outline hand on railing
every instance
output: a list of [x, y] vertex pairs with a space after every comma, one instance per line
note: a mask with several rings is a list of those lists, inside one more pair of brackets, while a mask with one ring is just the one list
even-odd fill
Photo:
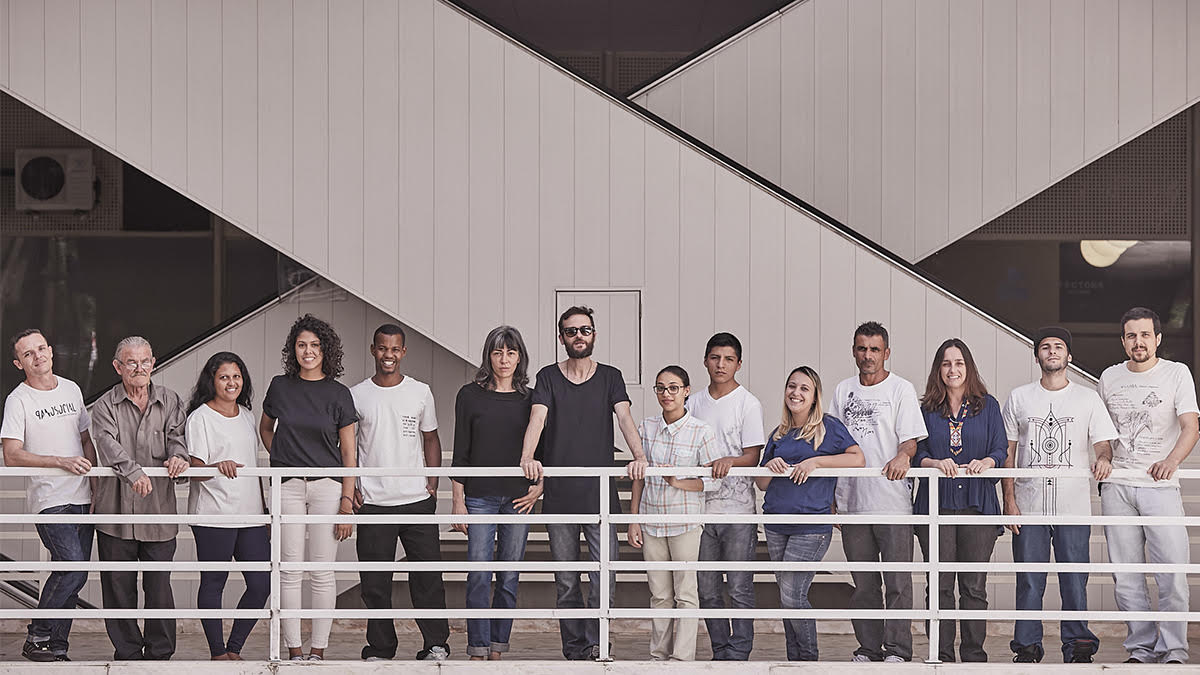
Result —
[[163, 466], [167, 469], [167, 476], [172, 479], [176, 478], [186, 470], [190, 466], [189, 462], [179, 455], [173, 455], [163, 462]]
[[1169, 457], [1153, 464], [1152, 464], [1147, 473], [1156, 481], [1170, 480], [1179, 467], [1179, 463]]
[[539, 480], [538, 482], [530, 486], [526, 495], [515, 499], [513, 503], [519, 513], [526, 514], [530, 513], [543, 491], [543, 482]]
[[526, 478], [532, 481], [541, 481], [543, 477], [543, 466], [541, 462], [535, 459], [523, 459], [521, 461], [520, 466]]
[[964, 467], [964, 471], [968, 474], [979, 474], [989, 469], [996, 468], [995, 460], [990, 457], [984, 457], [986, 458], [972, 460]]
[[943, 459], [929, 459], [929, 468], [934, 468], [939, 470], [947, 477], [954, 477], [958, 474], [959, 466], [953, 459], [947, 458]]
[[213, 465], [222, 475], [230, 479], [237, 478], [237, 468], [245, 466], [232, 460], [222, 460]]
[[643, 480], [645, 476], [645, 472], [649, 465], [647, 459], [636, 459], [636, 458], [626, 465], [626, 471], [629, 478], [633, 480]]
[[888, 462], [884, 466], [882, 472], [889, 480], [899, 480], [906, 477], [911, 466], [912, 458], [907, 454], [900, 452]]
[[81, 456], [69, 457], [64, 456], [55, 458], [59, 468], [78, 475], [83, 475], [87, 473], [91, 470], [92, 466], [91, 462], [85, 457]]
[[715, 460], [705, 466], [711, 466], [712, 472], [712, 478], [717, 479], [722, 479], [726, 477], [734, 464], [736, 457], [732, 456], [728, 456]]

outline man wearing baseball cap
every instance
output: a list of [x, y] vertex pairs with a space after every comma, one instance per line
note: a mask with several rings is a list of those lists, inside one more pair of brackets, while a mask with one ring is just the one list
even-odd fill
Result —
[[[1039, 477], [1001, 479], [1005, 515], [1019, 516], [1042, 515], [1053, 517], [1091, 515], [1089, 478], [1061, 475], [1090, 467], [1093, 478], [1101, 482], [1111, 473], [1111, 441], [1119, 437], [1102, 401], [1094, 391], [1069, 381], [1067, 375], [1072, 335], [1064, 327], [1052, 326], [1039, 329], [1034, 346], [1035, 358], [1042, 372], [1039, 380], [1012, 390], [1002, 411], [1009, 442], [1005, 468], [1034, 468], [1044, 472]], [[1013, 561], [1049, 563], [1051, 547], [1057, 563], [1089, 563], [1090, 524], [1008, 525], [1013, 534]], [[1060, 622], [1064, 663], [1091, 663], [1100, 641], [1088, 628], [1086, 621], [1073, 620]], [[1016, 663], [1040, 662], [1043, 656], [1041, 620], [1017, 620], [1011, 646]], [[1016, 576], [1016, 609], [1041, 611], [1047, 573], [1043, 572], [1019, 572]], [[1057, 573], [1063, 611], [1087, 610], [1087, 573]], [[1089, 448], [1094, 449], [1095, 462], [1090, 461]]]

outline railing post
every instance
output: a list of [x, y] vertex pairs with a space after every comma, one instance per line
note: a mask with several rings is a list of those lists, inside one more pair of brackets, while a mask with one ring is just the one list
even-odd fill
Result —
[[612, 478], [604, 471], [598, 478], [600, 482], [599, 509], [600, 545], [599, 578], [600, 587], [599, 628], [599, 639], [600, 661], [611, 661], [609, 651], [609, 611], [611, 602], [610, 573], [609, 559], [612, 548], [617, 543], [610, 540], [610, 524], [609, 513], [611, 507], [610, 488]]
[[277, 662], [281, 660], [280, 589], [281, 533], [281, 477], [273, 474], [268, 477], [270, 496], [271, 563], [270, 580], [271, 587], [270, 602], [270, 660]]
[[939, 567], [940, 551], [939, 547], [940, 537], [938, 521], [940, 501], [939, 495], [940, 477], [935, 475], [928, 478], [928, 512], [929, 516], [927, 553], [930, 566], [927, 578], [927, 586], [929, 621], [927, 633], [929, 641], [929, 655], [926, 663], [940, 663], [939, 655], [940, 639], [940, 609], [939, 602], [940, 578]]

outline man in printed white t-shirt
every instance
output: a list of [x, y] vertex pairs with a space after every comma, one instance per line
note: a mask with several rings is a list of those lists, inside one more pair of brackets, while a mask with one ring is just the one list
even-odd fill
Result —
[[[1090, 480], [1085, 477], [1060, 477], [1060, 471], [1089, 468], [1089, 449], [1094, 449], [1096, 460], [1090, 467], [1095, 480], [1104, 480], [1111, 472], [1111, 442], [1118, 435], [1098, 394], [1068, 380], [1067, 370], [1070, 360], [1071, 334], [1064, 328], [1053, 326], [1039, 329], [1034, 347], [1041, 379], [1012, 390], [1003, 408], [1003, 418], [1009, 443], [1005, 468], [1035, 468], [1045, 472], [1043, 477], [1001, 479], [1005, 515], [1090, 516]], [[1089, 563], [1090, 524], [1009, 525], [1013, 533], [1013, 558], [1015, 562], [1049, 562], [1052, 547], [1056, 563]], [[1091, 663], [1100, 640], [1088, 629], [1086, 621], [1062, 621], [1060, 629], [1064, 662]], [[1044, 654], [1041, 620], [1017, 620], [1010, 647], [1018, 664], [1040, 662]], [[1047, 572], [1018, 572], [1016, 576], [1016, 610], [1041, 610]], [[1059, 573], [1058, 578], [1062, 610], [1087, 610], [1087, 573]]]
[[[58, 468], [75, 475], [38, 476], [29, 479], [27, 505], [30, 512], [38, 514], [86, 514], [90, 512], [91, 492], [86, 475], [96, 461], [96, 452], [88, 430], [90, 419], [80, 389], [74, 382], [53, 374], [53, 350], [40, 330], [28, 329], [17, 334], [12, 341], [13, 364], [25, 374], [25, 379], [7, 396], [0, 431], [5, 466], [11, 467]], [[87, 523], [43, 523], [36, 525], [37, 534], [55, 561], [77, 562], [90, 560], [95, 526]], [[72, 620], [60, 618], [37, 618], [30, 623], [22, 654], [27, 659], [39, 662], [68, 661], [68, 641]], [[88, 572], [78, 571], [52, 571], [41, 590], [38, 610], [75, 609], [80, 589], [87, 582]]]
[[[356, 436], [360, 467], [440, 467], [442, 454], [432, 393], [428, 385], [402, 374], [399, 366], [406, 352], [404, 331], [399, 325], [383, 324], [374, 333], [370, 350], [375, 362], [375, 375], [350, 388], [359, 420]], [[413, 476], [362, 476], [359, 481], [361, 515], [430, 515], [436, 512], [438, 477]], [[438, 526], [431, 523], [364, 523], [358, 526], [357, 551], [360, 561], [394, 561], [398, 539], [409, 561], [441, 561]], [[410, 572], [408, 586], [414, 609], [445, 609], [445, 593], [440, 571]], [[395, 655], [398, 643], [393, 619], [368, 619], [367, 644], [362, 651], [362, 659], [392, 659]], [[446, 618], [416, 620], [425, 644], [415, 657], [419, 660], [445, 661], [449, 654], [449, 626]], [[360, 571], [360, 587], [364, 604], [370, 609], [392, 609], [392, 572], [388, 571]]]
[[[1200, 439], [1196, 391], [1192, 375], [1186, 365], [1157, 357], [1162, 338], [1160, 317], [1153, 310], [1135, 306], [1121, 318], [1122, 344], [1129, 359], [1104, 370], [1097, 389], [1120, 435], [1113, 446], [1113, 469], [1133, 471], [1134, 475], [1112, 476], [1101, 485], [1101, 505], [1104, 516], [1184, 516], [1184, 510], [1176, 471]], [[1186, 526], [1107, 525], [1104, 529], [1111, 563], [1187, 564], [1191, 556]], [[1131, 663], [1185, 663], [1188, 659], [1187, 622], [1128, 621], [1125, 645]], [[1114, 573], [1116, 603], [1119, 610], [1139, 612], [1152, 610], [1144, 573]], [[1189, 588], [1186, 574], [1156, 573], [1159, 611], [1188, 612]]]
[[[835, 494], [838, 513], [881, 515], [879, 523], [841, 525], [841, 538], [847, 561], [890, 562], [912, 562], [913, 531], [912, 524], [888, 524], [886, 515], [913, 515], [912, 479], [906, 478], [919, 441], [928, 436], [916, 391], [912, 384], [884, 367], [890, 355], [888, 330], [875, 321], [862, 323], [855, 331], [852, 351], [859, 373], [837, 384], [829, 413], [843, 422], [864, 453], [866, 467], [880, 468], [882, 477], [839, 478]], [[905, 619], [855, 619], [851, 621], [859, 644], [852, 661], [908, 662], [912, 657], [911, 620]], [[851, 598], [851, 609], [907, 610], [912, 608], [911, 572], [883, 572], [883, 589], [878, 572], [851, 572], [855, 588]]]
[[[742, 363], [742, 345], [736, 336], [723, 331], [712, 336], [707, 343], [704, 363], [710, 379], [709, 385], [692, 394], [686, 406], [690, 413], [713, 428], [724, 457], [712, 463], [712, 476], [722, 480], [718, 489], [705, 493], [705, 511], [709, 513], [732, 514], [755, 514], [756, 497], [752, 477], [727, 475], [732, 467], [756, 467], [765, 442], [762, 406], [758, 399], [735, 380]], [[704, 525], [699, 551], [700, 561], [754, 561], [758, 537], [758, 525], [754, 523], [709, 523]], [[698, 571], [697, 576], [699, 602], [701, 609], [723, 609], [726, 589], [733, 609], [754, 609], [755, 599], [752, 570], [736, 571]], [[713, 660], [748, 660], [753, 646], [754, 619], [705, 618], [705, 623], [712, 647]]]

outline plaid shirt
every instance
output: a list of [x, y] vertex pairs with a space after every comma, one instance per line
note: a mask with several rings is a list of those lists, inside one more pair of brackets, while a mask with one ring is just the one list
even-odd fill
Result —
[[[668, 425], [661, 415], [645, 418], [639, 428], [642, 445], [651, 467], [697, 467], [724, 457], [711, 426], [685, 412], [684, 416]], [[639, 514], [702, 514], [705, 510], [704, 492], [686, 491], [670, 486], [664, 476], [646, 476], [641, 498]], [[683, 534], [702, 524], [698, 523], [642, 523], [645, 534], [657, 537], [668, 537]], [[722, 481], [706, 477], [702, 479], [706, 490], [717, 489]]]

